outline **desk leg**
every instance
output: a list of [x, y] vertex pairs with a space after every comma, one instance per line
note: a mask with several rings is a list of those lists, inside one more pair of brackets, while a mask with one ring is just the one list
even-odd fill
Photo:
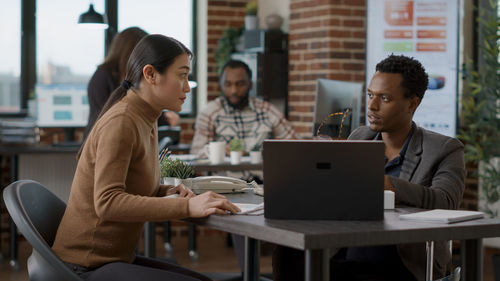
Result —
[[196, 237], [196, 227], [193, 223], [189, 223], [188, 226], [188, 254], [190, 257], [192, 261], [198, 261], [199, 259], [199, 253], [197, 252]]
[[330, 258], [327, 250], [319, 249], [313, 250], [309, 249], [305, 251], [305, 281], [316, 281], [318, 280], [325, 281], [329, 280], [330, 276], [329, 267], [329, 262]]
[[171, 241], [171, 225], [170, 221], [167, 221], [163, 223], [163, 233], [164, 247], [166, 251], [167, 255], [172, 254], [173, 254], [174, 249], [172, 244]]
[[483, 253], [482, 239], [475, 239], [471, 240], [461, 240], [461, 250], [462, 276], [461, 280], [470, 281], [482, 281], [483, 279], [482, 273], [483, 269]]
[[245, 235], [245, 249], [244, 272], [244, 281], [258, 281], [260, 275], [259, 270], [260, 272], [259, 253], [259, 241], [249, 237]]
[[432, 281], [433, 279], [433, 269], [434, 249], [434, 241], [426, 241], [426, 281]]
[[155, 258], [155, 254], [156, 244], [155, 238], [156, 231], [154, 223], [150, 222], [146, 222], [144, 226], [144, 256], [147, 257], [151, 258]]

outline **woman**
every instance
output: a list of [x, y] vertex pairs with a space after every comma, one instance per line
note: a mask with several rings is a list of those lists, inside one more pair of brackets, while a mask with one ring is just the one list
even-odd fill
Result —
[[[127, 62], [134, 47], [141, 39], [148, 35], [145, 31], [137, 27], [130, 27], [120, 32], [114, 37], [105, 60], [97, 69], [91, 78], [88, 84], [88, 96], [90, 109], [87, 127], [84, 134], [84, 138], [87, 137], [99, 114], [112, 92], [120, 86], [120, 82], [124, 79], [126, 71]], [[168, 110], [158, 121], [162, 124], [167, 123], [172, 126], [176, 126], [179, 120], [179, 114]]]
[[[159, 222], [169, 220], [239, 212], [238, 208], [229, 202], [224, 196], [209, 192], [196, 196], [182, 184], [176, 187], [160, 185], [156, 121], [163, 109], [179, 111], [189, 90], [187, 77], [190, 69], [191, 52], [177, 40], [160, 35], [150, 35], [143, 38], [134, 49], [127, 64], [126, 76], [119, 88], [112, 93], [79, 153], [79, 159], [66, 211], [59, 227], [53, 247], [56, 254], [84, 279], [91, 280], [208, 280], [203, 276], [177, 266], [141, 257], [135, 257], [134, 252], [145, 221]], [[165, 197], [177, 193], [177, 198]]]

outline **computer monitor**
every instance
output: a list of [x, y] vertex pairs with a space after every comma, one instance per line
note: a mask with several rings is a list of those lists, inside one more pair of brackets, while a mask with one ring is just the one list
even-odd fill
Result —
[[317, 136], [317, 130], [322, 121], [330, 114], [337, 112], [345, 112], [348, 108], [350, 111], [344, 121], [342, 129], [342, 133], [339, 137], [341, 123], [342, 119], [342, 115], [329, 118], [322, 127], [320, 133], [322, 135], [327, 135], [334, 138], [347, 138], [350, 133], [360, 125], [361, 100], [363, 95], [363, 83], [339, 81], [324, 79], [317, 79], [317, 91], [315, 104], [314, 127], [314, 135]]
[[48, 85], [42, 84], [37, 84], [35, 88], [35, 92], [37, 100], [37, 126], [43, 128], [48, 128], [61, 127], [65, 129], [65, 141], [70, 142], [74, 141], [74, 128], [79, 128], [86, 127], [88, 121], [89, 107], [87, 92], [87, 86], [82, 84], [52, 84]]

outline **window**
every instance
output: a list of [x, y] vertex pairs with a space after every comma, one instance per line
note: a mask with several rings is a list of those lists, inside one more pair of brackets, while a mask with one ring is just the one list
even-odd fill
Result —
[[21, 111], [20, 78], [21, 54], [21, 0], [5, 1], [0, 10], [0, 68], [0, 113], [12, 113]]
[[[191, 50], [194, 50], [194, 39], [193, 30], [194, 8], [193, 1], [166, 0], [160, 1], [154, 1], [120, 0], [118, 4], [118, 28], [120, 31], [131, 26], [137, 26], [143, 29], [150, 34], [162, 34], [177, 39], [185, 45]], [[194, 113], [194, 106], [193, 101], [197, 100], [194, 96], [194, 88], [187, 97], [180, 113], [185, 115]], [[190, 71], [194, 74], [194, 68]]]
[[[77, 25], [77, 20], [80, 14], [88, 10], [89, 5], [89, 1], [45, 0], [37, 0], [37, 15], [36, 20], [37, 46], [37, 83], [46, 85], [59, 84], [87, 85], [88, 81], [98, 65], [102, 63], [104, 59], [104, 33], [102, 30], [88, 29]], [[104, 13], [104, 0], [93, 0], [95, 9], [100, 13]]]

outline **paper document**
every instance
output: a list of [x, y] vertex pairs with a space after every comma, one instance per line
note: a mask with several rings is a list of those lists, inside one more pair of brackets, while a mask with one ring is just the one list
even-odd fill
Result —
[[401, 215], [399, 216], [401, 220], [410, 220], [426, 222], [447, 223], [453, 223], [458, 222], [475, 219], [484, 218], [484, 212], [472, 211], [452, 210], [436, 209], [435, 210], [425, 211], [416, 213]]
[[242, 211], [238, 213], [235, 214], [242, 215], [259, 215], [263, 214], [264, 210], [264, 203], [258, 204], [238, 203], [232, 203], [235, 205]]

